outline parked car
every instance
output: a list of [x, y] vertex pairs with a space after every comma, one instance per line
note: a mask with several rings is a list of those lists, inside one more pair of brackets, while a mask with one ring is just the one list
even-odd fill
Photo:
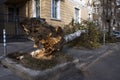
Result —
[[115, 38], [120, 38], [120, 31], [113, 31], [113, 36], [117, 37]]

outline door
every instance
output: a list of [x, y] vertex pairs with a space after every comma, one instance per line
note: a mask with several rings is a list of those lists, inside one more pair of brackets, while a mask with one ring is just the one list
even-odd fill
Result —
[[8, 33], [11, 34], [18, 35], [19, 33], [19, 27], [18, 29], [19, 23], [19, 8], [17, 7], [8, 7], [8, 25], [5, 25], [9, 27], [6, 27], [10, 29], [7, 29]]

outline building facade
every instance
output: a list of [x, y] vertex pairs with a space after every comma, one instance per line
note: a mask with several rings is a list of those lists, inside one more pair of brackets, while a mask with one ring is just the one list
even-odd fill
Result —
[[115, 17], [114, 24], [116, 25], [114, 25], [116, 29], [120, 31], [120, 0], [116, 0], [115, 5], [116, 5], [115, 8], [115, 16], [116, 18]]
[[92, 20], [92, 15], [90, 11], [91, 11], [91, 7], [88, 7], [88, 2], [93, 0], [16, 0], [3, 0], [0, 2], [2, 5], [0, 6], [2, 9], [1, 11], [0, 9], [0, 13], [2, 17], [0, 23], [2, 26], [2, 28], [5, 28], [8, 34], [13, 35], [18, 35], [22, 33], [23, 33], [19, 26], [19, 22], [26, 18], [45, 18], [47, 22], [51, 25], [56, 26], [58, 26], [65, 27], [63, 26], [69, 24], [72, 20], [73, 18], [75, 23], [79, 23], [83, 20], [88, 20], [90, 17]]
[[120, 24], [120, 16], [119, 18], [120, 13], [120, 9], [119, 4], [120, 6], [120, 1], [118, 0], [93, 0], [93, 20], [96, 24], [97, 26], [98, 24], [101, 30], [107, 29], [105, 30], [111, 33], [113, 29], [117, 29], [117, 31], [120, 26], [119, 22]]

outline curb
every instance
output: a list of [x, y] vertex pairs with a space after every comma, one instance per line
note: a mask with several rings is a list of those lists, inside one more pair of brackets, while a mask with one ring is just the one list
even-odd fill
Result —
[[27, 68], [23, 67], [22, 65], [17, 63], [13, 61], [9, 58], [6, 58], [2, 60], [1, 63], [9, 68], [9, 70], [10, 70], [20, 77], [24, 79], [25, 80], [59, 80], [61, 74], [62, 76], [63, 72], [65, 72], [71, 69], [78, 69], [74, 66], [76, 65], [72, 62], [62, 63], [64, 64], [57, 65], [54, 67], [49, 69], [43, 70], [34, 70]]

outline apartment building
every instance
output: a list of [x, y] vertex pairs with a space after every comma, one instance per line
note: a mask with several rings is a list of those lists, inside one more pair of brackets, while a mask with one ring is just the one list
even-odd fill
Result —
[[102, 10], [101, 1], [99, 0], [93, 0], [93, 13], [92, 11], [93, 15], [93, 20], [96, 26], [98, 26], [101, 31], [102, 29], [102, 25], [103, 27], [102, 22]]
[[116, 0], [115, 5], [116, 5], [115, 8], [115, 16], [116, 18], [114, 22], [116, 24], [114, 25], [116, 29], [118, 29], [120, 32], [120, 0]]
[[98, 0], [93, 0], [93, 21], [94, 21], [96, 25], [98, 25], [101, 30], [103, 30], [105, 27], [106, 31], [112, 32], [112, 29], [116, 29], [114, 28], [118, 29], [120, 26], [119, 22], [120, 24], [120, 16], [119, 18], [120, 14], [120, 6], [119, 8], [120, 4], [120, 0], [100, 0], [102, 1]]
[[25, 18], [43, 18], [50, 24], [54, 26], [59, 26], [63, 27], [68, 24], [74, 19], [75, 24], [76, 23], [80, 22], [79, 23], [84, 19], [85, 20], [92, 19], [91, 8], [91, 6], [88, 7], [88, 2], [93, 0], [2, 0], [4, 1], [0, 2], [2, 4], [1, 6], [3, 10], [1, 11], [0, 9], [0, 13], [3, 17], [0, 23], [1, 24], [2, 24], [5, 29], [6, 27], [7, 33], [8, 34], [12, 35], [16, 34], [18, 35], [22, 33], [23, 33], [20, 28], [19, 26], [19, 22], [23, 20]]

